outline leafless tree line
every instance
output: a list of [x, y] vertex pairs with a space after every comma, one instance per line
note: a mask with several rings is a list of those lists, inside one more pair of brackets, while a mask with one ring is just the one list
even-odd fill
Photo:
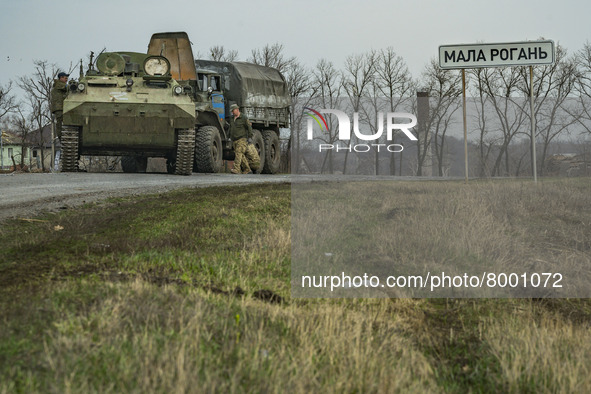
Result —
[[[444, 176], [450, 173], [452, 154], [461, 138], [461, 74], [459, 70], [441, 70], [436, 59], [431, 59], [418, 78], [413, 78], [403, 58], [392, 47], [348, 56], [340, 69], [330, 60], [321, 59], [311, 68], [292, 56], [288, 56], [283, 45], [276, 43], [252, 50], [246, 61], [276, 68], [282, 72], [288, 84], [292, 102], [292, 136], [286, 143], [285, 170], [300, 171], [353, 173], [357, 172], [396, 175], [404, 174]], [[513, 67], [468, 70], [467, 74], [469, 103], [468, 108], [469, 140], [472, 175], [487, 176], [522, 175], [531, 170], [530, 152], [523, 145], [529, 140], [531, 115], [529, 104], [530, 87], [529, 67]], [[587, 43], [582, 49], [570, 55], [564, 47], [557, 46], [556, 61], [553, 65], [533, 67], [533, 84], [536, 145], [539, 151], [538, 167], [542, 175], [553, 142], [561, 140], [584, 141], [591, 137], [591, 44]], [[44, 156], [41, 130], [50, 122], [49, 95], [58, 67], [45, 61], [35, 61], [33, 73], [0, 87], [0, 124], [3, 130], [10, 130], [24, 141], [38, 141]], [[385, 131], [375, 144], [401, 144], [405, 150], [394, 153], [385, 151], [359, 154], [350, 148], [361, 142], [353, 132], [349, 141], [338, 140], [338, 123], [333, 115], [326, 115], [328, 129], [315, 136], [315, 143], [339, 146], [342, 152], [329, 150], [320, 156], [306, 135], [307, 115], [305, 107], [339, 109], [351, 115], [356, 112], [362, 134], [375, 135], [383, 125], [378, 113], [408, 112], [419, 115], [419, 124], [412, 130], [419, 141], [410, 141], [404, 136], [394, 134], [393, 141], [387, 141]], [[207, 58], [220, 61], [236, 61], [240, 59], [238, 51], [214, 45], [208, 50]], [[17, 101], [15, 87], [23, 93], [24, 100]]]
[[[306, 124], [296, 117], [292, 126], [295, 142], [293, 171], [368, 173], [398, 175], [402, 174], [402, 162], [406, 174], [444, 176], [450, 173], [451, 150], [455, 150], [456, 160], [463, 160], [464, 153], [457, 146], [462, 137], [462, 86], [460, 70], [443, 70], [438, 65], [437, 59], [432, 59], [426, 66], [418, 79], [412, 79], [404, 61], [392, 48], [349, 56], [340, 70], [324, 59], [302, 77], [310, 82], [308, 91], [304, 94], [308, 101], [298, 109], [311, 104], [319, 108], [336, 108], [358, 114], [360, 121], [373, 135], [379, 127], [377, 112], [394, 112], [401, 109], [419, 115], [419, 123], [413, 131], [419, 140], [414, 145], [400, 136], [398, 142], [411, 148], [395, 154], [375, 154], [375, 162], [367, 162], [368, 153], [356, 155], [356, 168], [352, 168], [348, 149], [339, 155], [339, 163], [336, 167], [333, 149], [319, 156], [317, 145], [310, 144], [302, 137], [306, 131]], [[510, 176], [531, 174], [531, 149], [524, 149], [531, 141], [530, 76], [529, 67], [514, 67], [467, 70], [469, 151], [471, 175], [488, 176]], [[538, 156], [538, 172], [543, 175], [553, 142], [562, 141], [576, 142], [587, 146], [591, 132], [591, 44], [587, 43], [581, 50], [571, 55], [561, 45], [557, 46], [555, 64], [533, 67], [533, 81], [535, 140]], [[328, 114], [328, 132], [314, 138], [320, 143], [335, 144], [338, 138], [336, 126]], [[339, 142], [344, 146], [359, 142], [352, 136], [351, 140]], [[380, 161], [388, 162], [388, 166], [380, 165]]]

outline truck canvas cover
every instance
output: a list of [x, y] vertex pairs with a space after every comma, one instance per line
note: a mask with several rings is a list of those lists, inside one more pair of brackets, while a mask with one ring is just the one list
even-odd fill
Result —
[[253, 107], [282, 108], [289, 107], [291, 102], [285, 81], [280, 72], [276, 69], [245, 62], [220, 62], [204, 60], [195, 60], [198, 71], [203, 70], [212, 71], [218, 73], [224, 77], [224, 84], [225, 96], [230, 100], [242, 107]]

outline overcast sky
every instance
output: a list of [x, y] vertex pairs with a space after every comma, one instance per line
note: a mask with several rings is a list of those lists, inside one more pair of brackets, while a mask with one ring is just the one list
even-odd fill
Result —
[[33, 60], [46, 60], [64, 69], [83, 58], [85, 62], [90, 51], [98, 53], [100, 49], [145, 52], [152, 32], [187, 31], [193, 44], [193, 52], [205, 55], [210, 47], [218, 45], [239, 51], [240, 60], [245, 60], [253, 49], [277, 42], [284, 45], [286, 55], [295, 57], [312, 68], [322, 57], [332, 62], [341, 69], [348, 55], [391, 46], [407, 63], [414, 77], [418, 77], [430, 59], [438, 55], [438, 45], [483, 42], [513, 42], [544, 38], [566, 47], [570, 53], [577, 51], [591, 38], [589, 26], [591, 2], [567, 0], [558, 1], [542, 0], [531, 1], [501, 0], [486, 2], [475, 0], [425, 0], [399, 1], [307, 0], [275, 2], [258, 0], [245, 1], [105, 0], [97, 1], [75, 0], [58, 1], [36, 0], [1, 0], [0, 29], [2, 44], [0, 85], [33, 71]]

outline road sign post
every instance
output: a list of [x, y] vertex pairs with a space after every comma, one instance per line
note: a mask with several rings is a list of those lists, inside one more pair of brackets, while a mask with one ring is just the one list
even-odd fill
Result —
[[530, 95], [531, 129], [532, 163], [534, 182], [537, 182], [534, 99], [533, 88], [533, 66], [554, 64], [555, 60], [554, 42], [550, 40], [543, 40], [539, 41], [533, 41], [489, 44], [473, 44], [443, 45], [439, 47], [439, 66], [443, 69], [462, 69], [464, 135], [465, 143], [465, 175], [467, 183], [468, 175], [467, 133], [465, 96], [466, 98], [465, 68], [474, 68], [502, 67], [517, 66], [530, 66]]

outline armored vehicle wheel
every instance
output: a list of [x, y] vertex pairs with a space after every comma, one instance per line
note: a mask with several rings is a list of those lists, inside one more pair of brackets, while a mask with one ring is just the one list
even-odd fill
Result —
[[148, 158], [146, 157], [122, 156], [121, 160], [121, 164], [123, 172], [128, 173], [146, 172]]
[[63, 126], [61, 141], [62, 148], [61, 157], [61, 163], [60, 167], [62, 172], [74, 172], [78, 171], [79, 147], [79, 128], [74, 126]]
[[192, 173], [194, 152], [195, 148], [195, 129], [184, 129], [178, 131], [177, 149], [176, 158], [175, 174], [180, 175], [189, 175]]
[[201, 173], [216, 173], [220, 171], [222, 164], [222, 153], [223, 149], [219, 130], [213, 126], [204, 126], [199, 128], [196, 134], [195, 145], [194, 171]]
[[280, 167], [280, 145], [279, 138], [276, 132], [272, 130], [265, 130], [262, 132], [262, 136], [264, 143], [264, 148], [265, 156], [264, 165], [261, 172], [267, 174], [273, 174], [279, 171]]
[[258, 171], [255, 173], [260, 173], [264, 167], [265, 165], [265, 147], [263, 138], [260, 131], [255, 129], [253, 129], [253, 135], [252, 140], [255, 147], [260, 158], [260, 167]]

